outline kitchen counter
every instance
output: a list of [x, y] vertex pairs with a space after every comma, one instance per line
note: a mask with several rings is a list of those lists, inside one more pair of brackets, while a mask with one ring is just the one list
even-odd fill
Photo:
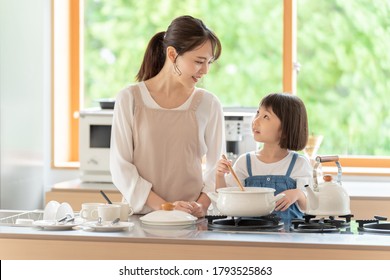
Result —
[[298, 259], [302, 260], [307, 259], [385, 259], [390, 260], [390, 235], [366, 233], [362, 234], [335, 234], [299, 233], [284, 232], [274, 233], [225, 232], [207, 231], [207, 222], [204, 218], [196, 224], [188, 227], [173, 228], [143, 225], [139, 219], [140, 215], [132, 215], [129, 220], [135, 225], [128, 230], [119, 232], [93, 232], [81, 230], [51, 231], [28, 227], [0, 226], [0, 259], [4, 260], [11, 259], [138, 259], [215, 259], [223, 260], [228, 259]]

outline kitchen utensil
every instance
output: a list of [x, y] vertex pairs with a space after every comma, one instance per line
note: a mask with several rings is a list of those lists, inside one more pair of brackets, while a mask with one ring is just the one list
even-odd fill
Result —
[[[350, 199], [348, 194], [341, 184], [341, 172], [342, 174], [341, 166], [339, 162], [339, 158], [336, 154], [335, 156], [316, 156], [316, 163], [313, 170], [313, 176], [314, 182], [313, 189], [306, 185], [305, 185], [307, 192], [307, 205], [306, 214], [318, 216], [338, 216], [351, 214], [350, 207]], [[337, 167], [338, 167], [337, 182], [332, 182], [332, 175], [326, 175], [323, 177], [324, 183], [319, 184], [317, 177], [317, 169], [322, 162], [335, 162]]]
[[117, 218], [113, 221], [112, 221], [111, 225], [114, 225], [120, 221], [120, 218]]
[[105, 110], [106, 109], [114, 109], [115, 101], [115, 99], [105, 98], [103, 99], [98, 99], [97, 101], [99, 102], [100, 108]]
[[112, 204], [111, 200], [109, 199], [105, 193], [101, 190], [100, 191], [100, 192], [104, 198], [107, 202], [108, 204]]
[[60, 203], [56, 201], [52, 200], [54, 201], [49, 201], [46, 205], [44, 209], [43, 218], [43, 220], [55, 220], [56, 218], [57, 211], [60, 206]]
[[58, 223], [66, 223], [74, 220], [74, 216], [73, 218], [72, 215], [68, 213], [64, 216], [64, 217], [57, 220]]
[[121, 207], [120, 212], [120, 220], [126, 222], [128, 221], [129, 216], [133, 214], [134, 212], [132, 208], [127, 202], [113, 202], [114, 205], [119, 205]]
[[120, 213], [121, 207], [120, 205], [110, 204], [104, 204], [106, 205], [101, 205], [97, 207], [98, 217], [102, 219], [102, 222], [107, 221], [113, 222], [116, 218], [120, 218]]
[[108, 232], [116, 232], [126, 230], [128, 230], [134, 227], [134, 223], [128, 222], [120, 222], [113, 224], [110, 222], [103, 222], [100, 224], [90, 221], [92, 222], [87, 222], [77, 227], [77, 228], [81, 229], [85, 231]]
[[[245, 190], [241, 182], [237, 176], [234, 170], [231, 166], [232, 165], [228, 165], [228, 167], [230, 171], [237, 183], [241, 191], [244, 191]], [[223, 159], [228, 160], [226, 156], [224, 155], [222, 155]]]
[[[70, 204], [66, 202], [62, 202], [64, 203], [61, 203], [57, 210], [55, 218], [57, 221], [65, 217], [74, 217], [74, 212]], [[64, 219], [65, 220], [69, 218]]]
[[183, 211], [177, 210], [168, 211], [162, 210], [157, 210], [140, 217], [140, 219], [144, 224], [153, 225], [177, 226], [182, 225], [187, 225], [195, 223], [195, 221], [198, 221], [196, 217], [190, 214]]
[[[82, 203], [81, 207], [80, 216], [82, 218], [86, 220], [95, 220], [98, 218], [97, 207], [101, 205], [104, 205], [104, 203]], [[92, 211], [95, 210], [97, 211]]]
[[284, 197], [284, 192], [274, 196], [275, 189], [259, 187], [246, 187], [245, 192], [236, 187], [229, 187], [227, 188], [222, 188], [218, 189], [218, 193], [207, 193], [211, 200], [215, 202], [218, 209], [221, 214], [229, 216], [242, 217], [247, 217], [264, 216], [273, 212], [275, 208], [275, 202]]
[[74, 221], [70, 223], [59, 223], [55, 220], [39, 220], [33, 222], [33, 225], [41, 228], [45, 230], [70, 230], [74, 227], [78, 225], [79, 223], [74, 222]]

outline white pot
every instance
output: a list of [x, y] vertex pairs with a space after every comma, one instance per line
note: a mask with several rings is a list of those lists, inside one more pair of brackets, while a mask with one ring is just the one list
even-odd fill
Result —
[[285, 196], [285, 194], [281, 193], [274, 197], [275, 190], [271, 188], [253, 187], [246, 187], [244, 191], [242, 191], [237, 187], [229, 187], [227, 188], [223, 188], [217, 189], [218, 193], [207, 193], [218, 209], [221, 214], [229, 216], [242, 217], [252, 217], [268, 215], [274, 211], [275, 207], [275, 202]]

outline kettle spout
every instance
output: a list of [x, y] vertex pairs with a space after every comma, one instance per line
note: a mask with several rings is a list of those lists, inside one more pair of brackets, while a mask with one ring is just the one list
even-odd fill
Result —
[[307, 189], [308, 199], [308, 209], [312, 210], [316, 210], [319, 206], [319, 200], [318, 195], [308, 186], [310, 185], [305, 185], [306, 191]]

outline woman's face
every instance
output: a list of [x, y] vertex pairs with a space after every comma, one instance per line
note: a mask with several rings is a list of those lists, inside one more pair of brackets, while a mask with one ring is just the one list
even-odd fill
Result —
[[208, 73], [210, 65], [213, 61], [214, 58], [212, 50], [212, 46], [210, 41], [206, 41], [203, 45], [191, 51], [189, 51], [177, 57], [176, 62], [178, 68], [181, 73], [178, 77], [179, 81], [183, 84], [192, 87], [194, 87], [202, 77]]
[[258, 110], [252, 123], [252, 129], [254, 136], [255, 141], [264, 143], [273, 144], [279, 144], [281, 136], [281, 121], [273, 111], [272, 108], [266, 108], [261, 106]]

